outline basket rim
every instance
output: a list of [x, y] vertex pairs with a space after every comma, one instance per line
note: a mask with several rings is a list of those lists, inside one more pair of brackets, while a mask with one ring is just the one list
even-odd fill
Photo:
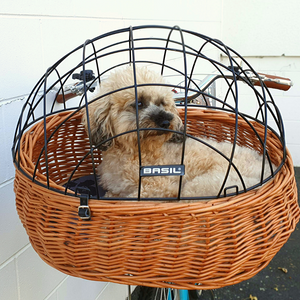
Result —
[[[202, 212], [210, 212], [224, 209], [229, 205], [244, 205], [248, 207], [249, 203], [254, 204], [260, 201], [259, 195], [263, 195], [267, 193], [272, 192], [276, 179], [283, 176], [283, 181], [286, 182], [290, 181], [290, 178], [294, 176], [294, 172], [292, 159], [290, 153], [287, 148], [287, 156], [285, 164], [289, 167], [290, 172], [290, 176], [286, 176], [285, 172], [282, 167], [275, 176], [261, 187], [237, 195], [213, 199], [201, 200], [187, 203], [179, 201], [170, 201], [168, 202], [162, 201], [142, 200], [138, 201], [97, 199], [89, 198], [89, 206], [93, 209], [97, 209], [97, 207], [104, 208], [112, 208], [117, 206], [122, 208], [122, 214], [127, 210], [130, 211], [134, 208], [137, 211], [145, 209], [149, 212], [157, 211], [164, 214], [168, 215], [167, 212], [169, 208], [178, 208], [180, 213], [189, 213], [192, 209], [195, 213], [198, 210]], [[80, 202], [80, 199], [74, 195], [63, 195], [64, 199], [63, 203], [57, 204], [64, 206], [72, 206], [77, 208]], [[33, 182], [32, 184], [36, 184], [36, 188], [42, 189], [45, 195], [54, 196], [62, 195], [55, 190], [49, 189], [37, 182]], [[24, 178], [28, 181], [32, 182], [27, 174], [16, 168], [17, 175]]]
[[[49, 180], [49, 187], [45, 186], [46, 176], [37, 171], [35, 179], [32, 179], [33, 175], [30, 171], [28, 167], [27, 168], [21, 165], [17, 158], [19, 153], [14, 154], [14, 165], [16, 169], [34, 183], [50, 191], [56, 192], [63, 195], [78, 198], [78, 196], [75, 196], [75, 192], [69, 189], [67, 193], [65, 188], [50, 179]], [[248, 198], [250, 191], [254, 196], [257, 190], [265, 186], [274, 179], [288, 159], [287, 150], [285, 146], [286, 156], [282, 159], [280, 164], [274, 172], [274, 177], [266, 180], [264, 184], [257, 187], [248, 189], [246, 192], [242, 192], [235, 195], [231, 195], [227, 196], [223, 195], [218, 198], [214, 197], [208, 197], [204, 199], [191, 199], [195, 202], [207, 202], [212, 203], [216, 200], [223, 202], [227, 202], [226, 199], [239, 196], [246, 195]], [[213, 115], [214, 118], [225, 118], [233, 122], [236, 116], [232, 113], [221, 110], [209, 109], [202, 109], [191, 107], [187, 107], [188, 114], [195, 114], [201, 117], [205, 115], [209, 116]], [[63, 111], [45, 118], [50, 121], [47, 125], [50, 130], [53, 126], [60, 125], [66, 121], [75, 118], [81, 118], [81, 113], [76, 110], [69, 111]], [[26, 139], [26, 135], [30, 134], [39, 128], [44, 122], [44, 120], [34, 123], [28, 130], [24, 132], [21, 138], [21, 143], [24, 143], [24, 139]], [[91, 198], [90, 200], [98, 200], [104, 202], [112, 203], [117, 202], [117, 203], [124, 202], [136, 202], [136, 200], [130, 199], [110, 199], [101, 197], [100, 199]], [[272, 128], [268, 128], [268, 132], [272, 133], [272, 138], [276, 138], [278, 143], [282, 146], [282, 142], [279, 136]], [[142, 199], [137, 202], [155, 202], [162, 203], [166, 200], [154, 199]], [[260, 127], [265, 125], [253, 119], [253, 123]], [[185, 108], [178, 108], [179, 112], [184, 113]], [[238, 120], [246, 123], [243, 118], [239, 117]], [[178, 203], [178, 201], [170, 200], [169, 203]], [[39, 134], [43, 136], [43, 132], [40, 129]], [[42, 178], [43, 182], [37, 179]], [[33, 161], [29, 162], [34, 165]]]

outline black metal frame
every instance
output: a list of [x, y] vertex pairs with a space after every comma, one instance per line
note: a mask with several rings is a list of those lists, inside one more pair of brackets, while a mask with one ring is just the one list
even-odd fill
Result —
[[[184, 83], [182, 87], [185, 95], [184, 104], [179, 104], [185, 109], [184, 122], [184, 132], [179, 134], [193, 138], [204, 144], [203, 141], [186, 133], [188, 98], [188, 92], [196, 92], [213, 99], [217, 102], [215, 109], [235, 114], [235, 133], [231, 156], [227, 158], [216, 149], [220, 154], [228, 160], [228, 169], [221, 188], [219, 194], [213, 197], [200, 197], [195, 199], [225, 197], [221, 193], [225, 185], [230, 169], [235, 167], [232, 162], [237, 138], [238, 122], [239, 117], [246, 121], [260, 141], [263, 148], [263, 158], [261, 182], [257, 185], [243, 190], [228, 195], [246, 192], [263, 184], [276, 174], [284, 163], [286, 154], [284, 128], [280, 113], [269, 91], [261, 80], [260, 88], [255, 88], [248, 77], [246, 71], [250, 70], [257, 75], [255, 71], [243, 57], [220, 41], [195, 32], [184, 30], [177, 26], [173, 27], [150, 25], [125, 28], [104, 34], [87, 41], [67, 54], [50, 67], [38, 82], [31, 92], [22, 109], [15, 133], [12, 150], [14, 163], [27, 177], [29, 175], [20, 168], [18, 156], [21, 136], [34, 124], [40, 120], [44, 120], [44, 145], [40, 157], [45, 152], [47, 181], [46, 188], [50, 189], [49, 180], [47, 149], [47, 145], [52, 136], [46, 137], [46, 118], [61, 111], [72, 110], [74, 114], [85, 107], [88, 113], [88, 105], [87, 92], [96, 81], [101, 85], [101, 80], [113, 69], [129, 64], [133, 65], [134, 79], [134, 85], [126, 88], [134, 88], [136, 96], [136, 108], [138, 104], [137, 97], [137, 86], [135, 65], [140, 64], [155, 65], [160, 67], [161, 76], [168, 72], [183, 78]], [[194, 78], [196, 68], [201, 61], [209, 64], [219, 74], [218, 78], [222, 80], [227, 89], [223, 98], [208, 94], [206, 90], [191, 88], [191, 83], [195, 83]], [[96, 70], [95, 78], [87, 83], [83, 75], [84, 91], [83, 95], [79, 97], [76, 105], [68, 105], [64, 95], [64, 86], [69, 82], [73, 74], [80, 71], [84, 74], [92, 64]], [[265, 158], [271, 166], [269, 154], [266, 148], [267, 134], [268, 129], [276, 134], [282, 145], [283, 152], [281, 165], [275, 170], [271, 169], [272, 175], [268, 179], [263, 178]], [[258, 109], [255, 115], [248, 115], [239, 110], [239, 92], [238, 81], [242, 81], [253, 93], [253, 100], [257, 103]], [[228, 59], [228, 64], [226, 65], [205, 54], [208, 46], [219, 52]], [[136, 58], [144, 51], [152, 51], [156, 53], [162, 53], [162, 61]], [[167, 54], [176, 54], [181, 55], [182, 66], [181, 70], [167, 61]], [[258, 135], [250, 121], [256, 121], [263, 125], [265, 129], [264, 140]], [[137, 133], [140, 165], [141, 167], [140, 130], [159, 130], [155, 128], [139, 128], [137, 121], [137, 130], [132, 130]], [[56, 96], [51, 104], [47, 98], [56, 86], [59, 86]], [[90, 154], [94, 162], [93, 150], [100, 145], [92, 145], [90, 140], [90, 151], [82, 158], [81, 162]], [[114, 56], [126, 54], [128, 58], [114, 65]], [[55, 100], [60, 92], [64, 100], [62, 105], [58, 105]], [[42, 184], [34, 178], [39, 162], [39, 157], [34, 174], [30, 179], [37, 184]], [[195, 46], [185, 43], [186, 37], [195, 40]], [[71, 60], [74, 66], [64, 72], [65, 63], [69, 63]], [[81, 52], [82, 58], [77, 64], [72, 61]], [[269, 115], [274, 119], [275, 128], [269, 126]], [[183, 142], [181, 164], [184, 165], [184, 158], [185, 142]], [[180, 199], [182, 175], [181, 176], [178, 193], [176, 200]], [[106, 39], [117, 38], [116, 42], [105, 44]], [[108, 67], [103, 68], [101, 63], [104, 58], [108, 63]], [[242, 61], [246, 68], [244, 71], [240, 66], [238, 60]], [[177, 84], [165, 84], [171, 88], [178, 88]], [[94, 164], [92, 172], [96, 181], [96, 168]], [[163, 35], [155, 37], [151, 36], [152, 31]], [[142, 177], [140, 176], [138, 200], [140, 200], [140, 189]], [[138, 120], [138, 109], [136, 109], [136, 120]], [[76, 168], [68, 180], [71, 181]], [[121, 200], [137, 200], [133, 199], [117, 198]], [[140, 43], [145, 43], [148, 45], [136, 46]], [[206, 105], [194, 105], [202, 108]], [[91, 53], [87, 54], [88, 49], [92, 49]], [[231, 73], [231, 80], [226, 74]], [[66, 186], [65, 194], [69, 193]], [[90, 130], [90, 125], [88, 120], [88, 130]], [[43, 110], [39, 115], [38, 110]], [[99, 100], [102, 96], [93, 100]], [[105, 199], [98, 196], [97, 199]], [[175, 35], [180, 36], [177, 40]]]

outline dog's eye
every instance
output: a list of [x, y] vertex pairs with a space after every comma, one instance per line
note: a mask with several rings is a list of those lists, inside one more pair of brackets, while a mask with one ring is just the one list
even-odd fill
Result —
[[138, 108], [140, 109], [145, 107], [144, 103], [142, 102], [138, 102]]
[[[139, 102], [137, 103], [138, 109], [140, 109], [145, 108], [145, 104], [143, 102]], [[130, 105], [135, 109], [136, 107], [136, 102], [135, 102]]]

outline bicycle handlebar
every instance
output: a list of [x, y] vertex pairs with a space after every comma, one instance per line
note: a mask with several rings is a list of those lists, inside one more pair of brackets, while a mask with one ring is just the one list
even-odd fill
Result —
[[[246, 71], [245, 74], [236, 74], [236, 79], [244, 82], [245, 83], [249, 82], [255, 86], [261, 86], [261, 82], [267, 87], [281, 90], [286, 91], [293, 85], [292, 81], [288, 78], [281, 77], [262, 73], [258, 73], [258, 78], [254, 73], [250, 71]], [[74, 84], [70, 84], [63, 87], [63, 93], [60, 87], [60, 91], [56, 88], [57, 93], [56, 100], [58, 103], [62, 103], [74, 97], [82, 95], [84, 93], [85, 87], [83, 81], [80, 81]], [[201, 82], [198, 87], [200, 91], [194, 92], [188, 92], [187, 98], [189, 103], [196, 98], [204, 91], [215, 81], [220, 78], [234, 79], [232, 73], [228, 74], [230, 75], [213, 74], [206, 76]], [[86, 82], [86, 89], [93, 92], [98, 84], [98, 81], [91, 81]], [[183, 91], [178, 93], [174, 93], [173, 97], [175, 101], [185, 101], [185, 95]]]
[[[290, 89], [290, 88], [293, 84], [291, 80], [288, 78], [281, 77], [262, 73], [258, 73], [261, 79], [268, 88], [271, 88], [278, 89], [286, 91]], [[252, 84], [254, 84], [256, 86], [260, 86], [260, 81], [258, 80]]]
[[[62, 103], [74, 97], [82, 95], [84, 92], [84, 85], [83, 81], [81, 81], [74, 84], [72, 84], [64, 86], [63, 91], [60, 89], [59, 93], [58, 90], [59, 89], [54, 89], [58, 92], [57, 97], [56, 95], [56, 100], [58, 103]], [[86, 82], [86, 87], [88, 91], [94, 92], [95, 89], [98, 84], [97, 80], [96, 82], [90, 83], [92, 82]]]

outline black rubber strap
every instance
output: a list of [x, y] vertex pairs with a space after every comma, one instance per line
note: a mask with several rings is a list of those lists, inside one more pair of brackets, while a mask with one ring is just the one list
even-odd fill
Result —
[[[89, 206], [88, 207], [88, 203], [90, 196], [89, 189], [83, 188], [84, 189], [78, 188], [85, 192], [89, 192], [87, 193], [81, 193], [80, 196], [80, 205], [78, 208], [78, 216], [83, 220], [90, 220], [91, 216], [91, 212]], [[75, 195], [77, 195], [78, 189], [76, 189]]]

